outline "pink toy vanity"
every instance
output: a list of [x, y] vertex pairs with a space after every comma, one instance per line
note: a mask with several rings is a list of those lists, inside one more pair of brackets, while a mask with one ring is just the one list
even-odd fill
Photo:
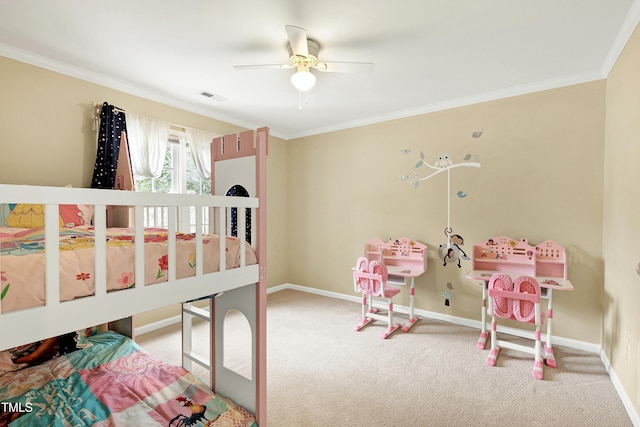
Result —
[[427, 246], [414, 240], [404, 237], [384, 242], [376, 236], [365, 245], [365, 251], [364, 256], [370, 261], [377, 261], [382, 263], [386, 266], [388, 273], [387, 283], [390, 285], [400, 285], [404, 286], [409, 285], [410, 298], [409, 315], [409, 320], [402, 328], [402, 332], [408, 332], [415, 324], [419, 319], [414, 313], [414, 286], [415, 278], [423, 274], [426, 270], [425, 257]]
[[472, 270], [465, 276], [470, 279], [481, 281], [483, 285], [482, 298], [482, 321], [481, 334], [477, 344], [478, 349], [484, 349], [488, 335], [486, 318], [487, 310], [487, 286], [492, 275], [497, 272], [506, 273], [514, 278], [519, 275], [526, 275], [534, 277], [539, 283], [543, 293], [542, 297], [547, 300], [547, 331], [544, 349], [546, 364], [551, 367], [555, 367], [556, 363], [552, 346], [552, 294], [553, 290], [570, 291], [574, 289], [572, 284], [567, 278], [567, 262], [565, 248], [551, 240], [547, 240], [535, 246], [530, 246], [526, 238], [518, 240], [505, 236], [499, 236], [473, 245]]

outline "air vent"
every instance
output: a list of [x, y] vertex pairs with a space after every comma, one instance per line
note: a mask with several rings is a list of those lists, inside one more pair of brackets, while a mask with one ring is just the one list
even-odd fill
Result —
[[206, 91], [204, 91], [199, 94], [205, 97], [210, 98], [219, 102], [222, 102], [227, 100], [227, 98], [223, 97], [223, 96]]

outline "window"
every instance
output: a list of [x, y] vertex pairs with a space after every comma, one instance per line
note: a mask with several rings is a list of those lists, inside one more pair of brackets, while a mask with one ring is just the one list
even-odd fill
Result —
[[[185, 137], [171, 135], [167, 145], [162, 174], [157, 178], [151, 178], [134, 175], [135, 187], [136, 191], [171, 193], [188, 194], [211, 194], [211, 179], [203, 179], [197, 170], [193, 156]], [[167, 207], [146, 207], [144, 213], [144, 223], [146, 227], [168, 227]], [[178, 211], [178, 229], [182, 231], [195, 232], [196, 221], [195, 216], [195, 208], [183, 208]], [[207, 226], [209, 222], [209, 213], [206, 209], [203, 214], [203, 225]]]
[[[235, 185], [227, 191], [226, 196], [230, 196], [249, 197], [249, 193], [243, 186], [239, 185]], [[231, 235], [237, 238], [238, 234], [237, 228], [238, 224], [237, 212], [237, 208], [231, 208]], [[246, 241], [251, 243], [251, 229], [252, 225], [251, 220], [251, 209], [247, 209], [245, 215]]]

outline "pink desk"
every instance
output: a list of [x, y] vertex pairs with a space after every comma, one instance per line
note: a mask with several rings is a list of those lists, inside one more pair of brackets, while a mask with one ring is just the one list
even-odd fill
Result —
[[477, 348], [484, 349], [488, 335], [487, 320], [487, 304], [488, 299], [487, 290], [489, 279], [494, 273], [506, 273], [514, 278], [520, 275], [528, 275], [535, 278], [543, 289], [543, 298], [547, 299], [547, 331], [544, 349], [547, 366], [555, 367], [556, 363], [552, 346], [552, 321], [553, 317], [552, 298], [553, 290], [570, 291], [574, 289], [572, 284], [567, 278], [567, 266], [565, 249], [549, 239], [534, 247], [528, 244], [527, 239], [516, 240], [505, 236], [499, 236], [473, 246], [472, 270], [465, 276], [469, 279], [479, 281], [483, 284], [481, 318], [482, 324], [480, 337], [477, 343]]
[[378, 261], [383, 263], [387, 267], [388, 273], [387, 284], [396, 285], [408, 286], [410, 294], [409, 320], [402, 328], [403, 332], [408, 332], [416, 323], [419, 319], [414, 312], [414, 292], [415, 278], [423, 274], [426, 270], [425, 261], [426, 245], [405, 237], [385, 242], [375, 236], [370, 242], [365, 245], [365, 257], [370, 261]]

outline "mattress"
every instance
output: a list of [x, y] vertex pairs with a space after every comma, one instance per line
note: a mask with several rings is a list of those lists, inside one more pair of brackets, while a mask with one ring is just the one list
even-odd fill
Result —
[[[45, 251], [44, 228], [26, 228], [0, 227], [1, 312], [6, 312], [45, 304]], [[59, 240], [60, 253], [60, 300], [64, 301], [95, 294], [95, 265], [93, 227], [84, 225], [70, 228], [61, 228]], [[135, 286], [135, 229], [125, 228], [108, 228], [107, 233], [107, 291], [113, 291]], [[158, 228], [146, 228], [144, 232], [145, 276], [145, 285], [167, 281], [168, 271], [167, 230]], [[196, 275], [196, 243], [194, 234], [176, 233], [176, 275], [178, 279]], [[203, 273], [219, 271], [219, 235], [203, 235]], [[240, 266], [240, 239], [226, 236], [226, 270]], [[246, 265], [257, 264], [256, 252], [249, 244], [245, 244]]]

